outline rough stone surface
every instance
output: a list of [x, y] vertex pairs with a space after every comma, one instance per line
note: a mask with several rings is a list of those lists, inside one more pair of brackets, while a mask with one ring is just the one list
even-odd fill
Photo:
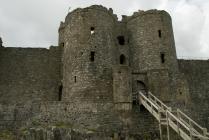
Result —
[[52, 47], [49, 49], [22, 48], [21, 48], [6, 48], [0, 48], [0, 104], [8, 104], [23, 103], [35, 101], [49, 100], [53, 101], [58, 99], [59, 86], [60, 82], [60, 66], [61, 62], [60, 51], [58, 47]]
[[189, 111], [188, 111], [191, 115], [192, 118], [198, 122], [203, 126], [208, 128], [209, 129], [209, 88], [209, 73], [208, 68], [209, 70], [209, 61], [207, 60], [179, 60], [179, 67], [181, 72], [184, 73], [189, 85], [190, 101], [189, 99], [190, 106], [188, 107]]
[[[0, 47], [0, 139], [31, 140], [81, 140], [85, 139], [92, 140], [100, 139], [109, 140], [115, 139], [138, 140], [155, 140], [159, 139], [158, 123], [150, 113], [143, 108], [137, 100], [137, 91], [145, 92], [150, 91], [163, 101], [175, 108], [180, 108], [188, 113], [203, 126], [209, 127], [208, 118], [209, 114], [208, 107], [209, 75], [208, 73], [209, 61], [177, 60], [171, 18], [167, 12], [158, 10], [140, 11], [136, 12], [131, 16], [123, 16], [122, 21], [118, 21], [117, 16], [113, 14], [113, 10], [98, 5], [94, 5], [83, 9], [79, 8], [73, 11], [67, 15], [64, 22], [61, 22], [59, 30], [59, 46], [48, 49], [30, 48], [12, 48]], [[173, 139], [178, 139], [174, 132]]]

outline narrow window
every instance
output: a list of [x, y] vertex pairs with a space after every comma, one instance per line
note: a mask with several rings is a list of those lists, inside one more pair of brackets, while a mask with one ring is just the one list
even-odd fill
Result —
[[77, 77], [75, 75], [74, 77], [74, 81], [76, 84], [77, 80]]
[[161, 37], [161, 30], [158, 30], [158, 35], [160, 39]]
[[124, 54], [120, 55], [120, 64], [125, 64], [126, 63], [126, 59], [124, 55], [122, 55]]
[[90, 56], [90, 61], [92, 62], [96, 59], [94, 58], [95, 56], [95, 52], [93, 51], [91, 51]]
[[59, 90], [58, 101], [61, 101], [62, 99], [62, 92], [63, 86], [61, 86], [63, 85], [59, 86]]
[[91, 27], [90, 30], [91, 30], [91, 34], [95, 34], [94, 33], [95, 28], [93, 27]]
[[165, 63], [165, 54], [163, 53], [161, 53], [161, 63]]
[[118, 36], [117, 39], [118, 39], [118, 43], [121, 45], [125, 45], [125, 40], [124, 36]]

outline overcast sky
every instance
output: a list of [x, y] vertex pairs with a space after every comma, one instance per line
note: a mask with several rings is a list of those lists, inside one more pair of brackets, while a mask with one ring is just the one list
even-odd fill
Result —
[[209, 0], [0, 0], [0, 36], [3, 38], [4, 46], [9, 47], [48, 47], [51, 45], [57, 45], [58, 35], [58, 29], [60, 21], [63, 21], [69, 10], [71, 11], [76, 8], [89, 6], [93, 4], [102, 4], [108, 8], [112, 7], [114, 11], [118, 16], [119, 19], [123, 15], [132, 15], [134, 11], [140, 10], [157, 9], [161, 9], [165, 10], [169, 12], [172, 18], [176, 45], [177, 51], [178, 56], [184, 56], [189, 58], [202, 57], [209, 57]]

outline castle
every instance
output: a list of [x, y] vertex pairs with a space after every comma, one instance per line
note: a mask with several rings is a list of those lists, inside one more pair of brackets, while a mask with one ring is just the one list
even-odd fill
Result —
[[[131, 16], [123, 16], [121, 21], [118, 20], [112, 9], [108, 9], [102, 6], [94, 5], [83, 9], [79, 8], [69, 13], [66, 17], [64, 22], [61, 22], [59, 30], [59, 42], [58, 46], [52, 46], [48, 49], [38, 48], [19, 48], [3, 47], [1, 40], [0, 43], [0, 135], [5, 133], [5, 130], [11, 131], [11, 136], [14, 132], [22, 140], [41, 140], [50, 139], [58, 140], [79, 139], [110, 139], [114, 138], [123, 139], [159, 139], [158, 122], [146, 111], [138, 100], [138, 91], [145, 93], [149, 91], [173, 108], [180, 108], [190, 115], [203, 126], [209, 128], [209, 104], [208, 99], [209, 85], [209, 61], [205, 60], [179, 60], [176, 55], [175, 44], [171, 18], [167, 12], [156, 10], [140, 11], [136, 12]], [[54, 128], [45, 128], [46, 125]], [[20, 133], [23, 128], [25, 133]]]

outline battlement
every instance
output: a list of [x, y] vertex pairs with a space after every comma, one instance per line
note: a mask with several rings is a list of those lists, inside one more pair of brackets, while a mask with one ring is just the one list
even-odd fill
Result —
[[[107, 8], [101, 5], [94, 5], [84, 8], [78, 8], [74, 10], [69, 13], [68, 14], [65, 19], [66, 24], [70, 19], [72, 15], [84, 13], [88, 11], [89, 10], [94, 10], [101, 11], [107, 13], [111, 16], [117, 21], [118, 19], [117, 15], [113, 13], [113, 12], [112, 8], [107, 9]], [[168, 12], [167, 12], [163, 10], [152, 9], [150, 10], [145, 11], [143, 10], [137, 10], [139, 11], [132, 13], [134, 14], [130, 16], [122, 15], [122, 21], [127, 21], [141, 16], [151, 14], [149, 15], [154, 14], [159, 14], [167, 16], [171, 19], [171, 18]]]
[[135, 18], [139, 17], [139, 18], [146, 15], [160, 15], [169, 17], [170, 20], [171, 18], [171, 17], [169, 13], [164, 10], [150, 9], [152, 10], [143, 11], [145, 10], [139, 10], [136, 12], [134, 12], [132, 16], [128, 16], [128, 20], [131, 20]]
[[112, 8], [107, 9], [107, 8], [101, 5], [92, 5], [92, 6], [84, 8], [78, 8], [74, 10], [69, 13], [68, 14], [65, 19], [65, 23], [68, 23], [73, 15], [77, 15], [78, 16], [83, 14], [84, 13], [89, 11], [90, 10], [96, 10], [98, 12], [102, 12], [106, 13], [110, 16], [112, 16], [112, 18], [116, 20], [118, 19], [116, 14], [114, 14]]

